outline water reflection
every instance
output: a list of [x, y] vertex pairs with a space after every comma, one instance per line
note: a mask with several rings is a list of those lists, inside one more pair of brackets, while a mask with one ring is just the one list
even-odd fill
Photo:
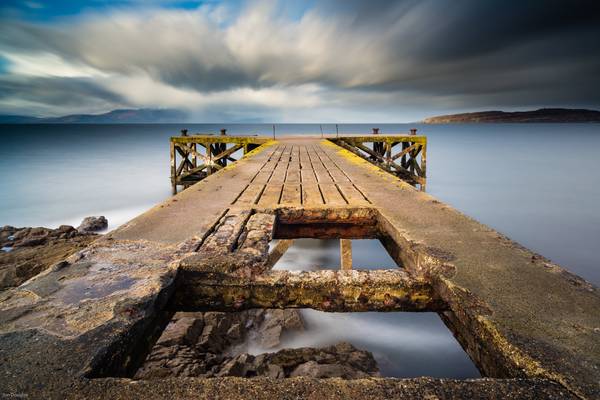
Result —
[[[286, 252], [275, 266], [274, 269], [279, 269], [295, 271], [312, 271], [328, 269], [340, 269], [340, 248], [339, 239], [311, 239], [303, 238], [301, 239], [295, 239], [293, 244]], [[359, 240], [352, 240], [353, 264], [353, 269], [365, 269], [369, 270], [380, 269], [389, 269], [396, 268], [397, 264], [389, 255], [379, 240], [375, 239], [361, 239]], [[270, 245], [272, 246], [277, 242], [275, 241]]]
[[[375, 312], [357, 313], [329, 313], [312, 310], [301, 310], [307, 329], [284, 338], [279, 348], [312, 347], [321, 347], [347, 341], [359, 348], [372, 352], [378, 363], [382, 375], [390, 377], [412, 377], [425, 376], [455, 378], [465, 378], [480, 377], [479, 372], [436, 313], [379, 313]], [[299, 270], [340, 269], [339, 240], [296, 239], [294, 243], [273, 269]], [[378, 240], [352, 240], [354, 265], [363, 269], [392, 268], [396, 266], [394, 262]], [[255, 354], [274, 350], [255, 347], [249, 350]]]

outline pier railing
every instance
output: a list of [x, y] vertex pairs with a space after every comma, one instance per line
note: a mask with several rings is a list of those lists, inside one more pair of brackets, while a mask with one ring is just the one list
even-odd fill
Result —
[[188, 186], [195, 183], [209, 175], [222, 169], [269, 140], [263, 137], [253, 136], [238, 137], [226, 135], [223, 129], [220, 135], [199, 134], [187, 135], [187, 131], [183, 131], [181, 136], [170, 137], [170, 153], [171, 181], [174, 194], [177, 190], [177, 186]]
[[400, 135], [380, 135], [375, 131], [373, 135], [365, 136], [348, 136], [332, 138], [330, 140], [338, 145], [383, 169], [414, 185], [419, 185], [420, 189], [424, 191], [426, 186], [426, 162], [427, 140], [426, 136], [418, 136], [413, 133], [417, 130], [412, 130], [412, 134]]
[[[221, 135], [205, 134], [188, 135], [187, 130], [183, 130], [181, 136], [170, 137], [170, 149], [171, 183], [175, 194], [178, 186], [188, 187], [209, 175], [225, 167], [270, 139], [259, 136], [228, 136], [225, 130], [221, 130]], [[388, 172], [393, 174], [424, 191], [426, 186], [426, 163], [427, 137], [416, 135], [416, 129], [411, 130], [410, 134], [380, 135], [377, 129], [373, 129], [373, 135], [340, 136], [328, 137], [331, 141]]]

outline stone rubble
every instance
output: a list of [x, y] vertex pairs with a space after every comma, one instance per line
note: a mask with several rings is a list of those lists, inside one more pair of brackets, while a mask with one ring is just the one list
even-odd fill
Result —
[[305, 329], [298, 310], [254, 309], [235, 313], [211, 312], [180, 312], [176, 314], [157, 342], [143, 365], [135, 375], [135, 379], [153, 379], [171, 377], [214, 377], [235, 376], [248, 378], [262, 376], [277, 378], [304, 376], [323, 378], [327, 377], [356, 378], [378, 376], [378, 367], [371, 353], [357, 349], [348, 343], [342, 343], [322, 349], [308, 348], [284, 349], [276, 352], [253, 355], [248, 353], [249, 347], [254, 346], [263, 349], [274, 349], [281, 345], [282, 335]]

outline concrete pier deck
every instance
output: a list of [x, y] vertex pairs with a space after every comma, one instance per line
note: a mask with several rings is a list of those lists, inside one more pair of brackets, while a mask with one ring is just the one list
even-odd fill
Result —
[[[290, 137], [265, 142], [237, 162], [223, 168], [110, 233], [87, 248], [17, 288], [0, 293], [0, 393], [7, 396], [23, 395], [33, 398], [254, 398], [258, 399], [327, 398], [425, 398], [438, 399], [463, 398], [600, 399], [600, 295], [596, 287], [421, 191], [327, 139]], [[370, 378], [357, 380], [298, 378], [282, 379], [190, 378], [138, 381], [131, 378], [175, 310], [239, 310], [254, 307], [307, 307], [328, 311], [437, 311], [485, 377], [471, 380]], [[269, 244], [272, 239], [291, 239], [299, 237], [344, 238], [379, 238], [401, 268], [397, 270], [373, 271], [340, 270], [296, 275], [270, 271]]]

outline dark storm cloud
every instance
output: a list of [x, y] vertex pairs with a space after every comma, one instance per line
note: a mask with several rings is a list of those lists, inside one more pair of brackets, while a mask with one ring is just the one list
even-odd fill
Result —
[[[148, 21], [140, 20], [134, 21], [129, 17], [115, 22], [108, 19], [89, 20], [66, 26], [43, 25], [19, 21], [13, 23], [9, 21], [0, 28], [0, 45], [11, 51], [29, 51], [48, 52], [59, 55], [66, 60], [86, 64], [104, 71], [129, 74], [143, 71], [163, 81], [176, 86], [185, 86], [200, 90], [218, 90], [227, 87], [243, 86], [256, 81], [256, 77], [248, 77], [242, 67], [229, 55], [216, 34], [219, 29], [202, 24], [199, 29], [183, 24], [179, 25], [168, 20], [162, 21], [159, 15]], [[174, 40], [161, 41], [163, 36], [174, 36]]]
[[16, 78], [12, 77], [0, 77], [0, 101], [15, 99], [33, 104], [48, 105], [68, 109], [77, 109], [89, 107], [94, 108], [104, 105], [123, 105], [127, 102], [119, 95], [100, 86], [92, 80], [87, 78], [41, 77]]
[[431, 36], [422, 48], [421, 54], [433, 61], [438, 60], [461, 59], [479, 56], [523, 43], [539, 39], [551, 39], [556, 35], [569, 34], [578, 31], [582, 33], [591, 28], [595, 33], [600, 33], [600, 2], [576, 0], [572, 1], [556, 0], [526, 0], [517, 2], [469, 1], [448, 2], [445, 8], [432, 13], [430, 25], [424, 35]]
[[[322, 104], [340, 109], [360, 107], [359, 100], [395, 102], [399, 109], [405, 107], [439, 109], [439, 103], [449, 110], [495, 106], [510, 108], [549, 105], [600, 107], [600, 93], [592, 88], [600, 87], [600, 53], [597, 42], [600, 35], [600, 1], [502, 1], [457, 0], [351, 1], [319, 1], [300, 13], [285, 13], [288, 3], [251, 2], [244, 8], [223, 12], [226, 7], [205, 7], [197, 10], [151, 9], [136, 11], [127, 9], [44, 23], [10, 19], [0, 24], [0, 51], [12, 54], [52, 54], [71, 65], [88, 67], [105, 74], [134, 79], [142, 77], [185, 91], [185, 102], [190, 91], [201, 96], [249, 88], [256, 91], [273, 88], [280, 90], [316, 85]], [[140, 90], [134, 85], [123, 85], [122, 89], [112, 85], [100, 93], [88, 93], [104, 101], [132, 97], [126, 90]], [[247, 98], [258, 107], [295, 108], [294, 104], [260, 95]], [[47, 82], [56, 79], [53, 85], [46, 85], [42, 97], [49, 98], [65, 84], [65, 79], [47, 77]], [[22, 91], [13, 96], [29, 96]]]

